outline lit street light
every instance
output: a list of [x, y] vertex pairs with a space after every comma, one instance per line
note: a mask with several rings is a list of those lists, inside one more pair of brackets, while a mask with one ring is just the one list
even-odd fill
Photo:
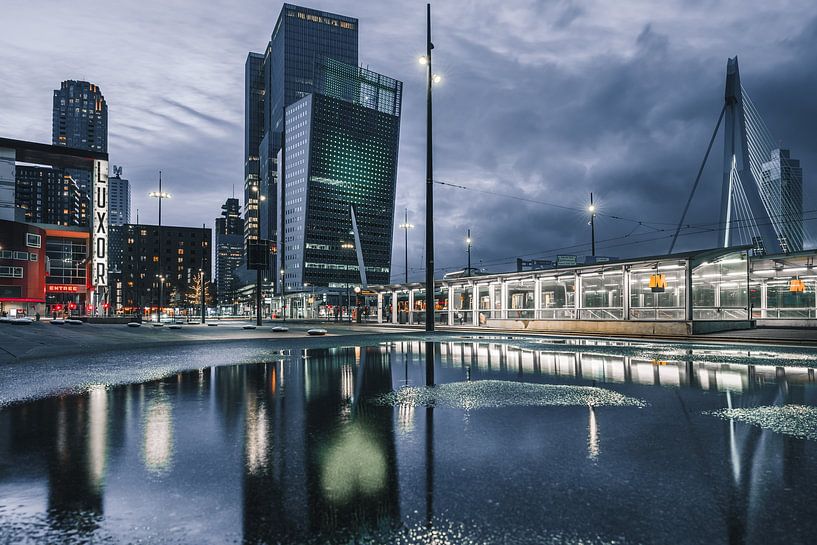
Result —
[[469, 278], [471, 275], [471, 255], [472, 241], [470, 233], [470, 227], [467, 231], [467, 236], [466, 240], [468, 261], [467, 262], [467, 272], [466, 274]]
[[408, 222], [407, 215], [407, 207], [405, 210], [405, 218], [404, 222], [399, 227], [405, 231], [405, 282], [408, 283], [408, 230], [414, 228], [414, 225]]
[[588, 206], [588, 210], [591, 215], [590, 223], [591, 229], [591, 255], [595, 257], [595, 222], [596, 208], [593, 202], [593, 194], [591, 191], [590, 196], [590, 205]]
[[[427, 49], [424, 63], [427, 67], [427, 126], [426, 197], [426, 268], [425, 297], [426, 301], [425, 324], [426, 332], [434, 332], [434, 303], [435, 299], [434, 280], [434, 246], [433, 223], [433, 157], [432, 106], [432, 85], [434, 79], [432, 69], [432, 51], [434, 47], [431, 38], [431, 5], [427, 3]], [[426, 386], [434, 386], [434, 352], [433, 343], [426, 342]]]
[[[156, 192], [150, 192], [148, 197], [157, 198], [158, 200], [158, 228], [157, 232], [158, 244], [158, 252], [157, 273], [161, 276], [162, 270], [162, 252], [161, 243], [162, 239], [161, 232], [162, 202], [162, 200], [171, 198], [170, 194], [162, 191], [162, 172], [160, 169], [159, 174], [159, 190]], [[160, 294], [159, 306], [161, 309], [161, 296]]]

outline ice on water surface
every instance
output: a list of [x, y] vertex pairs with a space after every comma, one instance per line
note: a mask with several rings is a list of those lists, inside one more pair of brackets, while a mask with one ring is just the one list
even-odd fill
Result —
[[598, 387], [526, 383], [498, 380], [482, 380], [441, 384], [433, 387], [406, 387], [375, 398], [374, 403], [385, 405], [431, 406], [441, 406], [466, 409], [491, 408], [519, 406], [627, 406], [642, 407], [646, 405], [644, 401], [623, 395], [614, 391]]
[[786, 435], [813, 440], [817, 440], [817, 407], [792, 404], [780, 406], [763, 406], [747, 408], [734, 408], [705, 412], [705, 414], [718, 417], [726, 420], [730, 419]]

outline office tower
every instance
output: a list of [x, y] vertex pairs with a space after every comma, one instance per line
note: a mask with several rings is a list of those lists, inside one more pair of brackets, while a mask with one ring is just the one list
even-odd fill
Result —
[[224, 305], [232, 304], [235, 299], [235, 292], [238, 287], [235, 272], [241, 265], [244, 254], [244, 222], [240, 214], [240, 206], [237, 198], [229, 198], [222, 207], [221, 217], [215, 219], [216, 229], [216, 285], [217, 297], [219, 304]]
[[87, 202], [74, 179], [63, 169], [19, 164], [16, 168], [15, 199], [16, 206], [24, 211], [25, 222], [67, 226], [85, 226], [87, 222]]
[[[367, 283], [384, 284], [389, 283], [402, 89], [401, 82], [366, 69], [325, 58], [318, 61], [313, 93], [286, 107], [285, 158], [279, 168], [285, 169], [285, 183], [279, 185], [278, 199], [283, 211], [278, 235], [279, 269], [284, 271], [285, 290], [293, 291], [301, 290], [305, 284], [338, 288]], [[365, 268], [365, 275], [360, 273], [361, 260]]]
[[52, 144], [79, 149], [103, 152], [107, 152], [107, 104], [98, 86], [89, 82], [72, 80], [67, 80], [62, 82], [60, 89], [54, 91], [53, 104], [52, 133]]
[[256, 53], [249, 53], [245, 66], [245, 206], [244, 212], [245, 220], [245, 238], [248, 240], [257, 238], [259, 231], [258, 205], [259, 201], [259, 148], [263, 131], [263, 110], [264, 98], [263, 67], [264, 55]]
[[[73, 80], [62, 81], [60, 88], [54, 91], [52, 117], [52, 144], [77, 149], [107, 153], [107, 104], [98, 86], [89, 82]], [[65, 172], [74, 179], [82, 193], [86, 208], [90, 209], [90, 202], [92, 177], [89, 169], [69, 168]]]
[[277, 157], [281, 147], [284, 108], [312, 92], [316, 62], [323, 58], [331, 58], [355, 66], [358, 62], [358, 48], [357, 19], [284, 3], [265, 53], [249, 53], [245, 66], [245, 211], [247, 236], [275, 240], [278, 222], [276, 197], [277, 191]]
[[790, 158], [790, 151], [785, 149], [774, 149], [771, 153], [770, 160], [763, 163], [761, 169], [761, 193], [769, 211], [783, 249], [785, 253], [803, 251], [804, 235], [802, 201], [802, 171], [799, 160]]
[[109, 226], [121, 226], [130, 223], [131, 194], [129, 180], [122, 178], [122, 166], [113, 166], [114, 176], [108, 178], [109, 188]]
[[122, 225], [124, 244], [121, 270], [122, 288], [121, 306], [127, 311], [136, 307], [157, 307], [161, 295], [163, 307], [198, 308], [198, 301], [193, 301], [191, 296], [198, 281], [200, 271], [204, 270], [205, 282], [211, 281], [211, 249], [212, 229], [183, 227], [136, 224]]

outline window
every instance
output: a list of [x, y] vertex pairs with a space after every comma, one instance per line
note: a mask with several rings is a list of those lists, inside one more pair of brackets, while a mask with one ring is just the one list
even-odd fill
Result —
[[15, 251], [14, 254], [13, 259], [18, 260], [23, 260], [28, 261], [29, 257], [28, 252]]
[[33, 262], [37, 262], [38, 260], [38, 254], [34, 253], [30, 253], [29, 256], [29, 260]]
[[27, 233], [26, 245], [29, 247], [41, 248], [41, 236], [38, 234]]
[[0, 266], [0, 278], [23, 278], [23, 267], [14, 267]]

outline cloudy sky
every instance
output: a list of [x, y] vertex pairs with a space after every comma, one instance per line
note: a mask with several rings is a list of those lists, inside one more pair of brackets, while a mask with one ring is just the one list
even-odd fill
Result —
[[[471, 189], [435, 186], [437, 266], [449, 269], [465, 266], [465, 229], [472, 229], [474, 265], [493, 270], [512, 270], [517, 256], [534, 257], [589, 253], [590, 230], [583, 209], [592, 190], [602, 213], [628, 219], [597, 218], [598, 254], [624, 257], [664, 253], [669, 244], [667, 231], [678, 219], [722, 105], [726, 58], [739, 55], [743, 83], [778, 141], [803, 162], [806, 211], [817, 208], [812, 181], [817, 175], [817, 7], [812, 0], [757, 1], [753, 0], [616, 1], [445, 0], [433, 3], [435, 69], [444, 79], [435, 90], [435, 179]], [[263, 51], [281, 7], [280, 2], [145, 0], [138, 2], [32, 0], [6, 3], [0, 23], [0, 136], [50, 143], [52, 92], [63, 79], [84, 79], [100, 85], [109, 105], [109, 154], [132, 182], [134, 216], [139, 207], [141, 222], [156, 222], [156, 206], [145, 195], [155, 188], [159, 168], [173, 200], [164, 207], [163, 222], [179, 225], [212, 225], [224, 199], [243, 188], [243, 69], [247, 51]], [[425, 3], [412, 1], [314, 0], [309, 6], [359, 18], [361, 63], [405, 82], [395, 223], [399, 225], [405, 207], [417, 228], [409, 234], [409, 264], [416, 279], [422, 276], [425, 166], [424, 70], [416, 61], [425, 45]], [[717, 222], [723, 144], [717, 142], [687, 222], [702, 224]], [[713, 247], [714, 233], [682, 237], [678, 249]], [[403, 270], [403, 233], [395, 228], [393, 275], [399, 279]], [[806, 229], [817, 234], [817, 221], [808, 221]]]

